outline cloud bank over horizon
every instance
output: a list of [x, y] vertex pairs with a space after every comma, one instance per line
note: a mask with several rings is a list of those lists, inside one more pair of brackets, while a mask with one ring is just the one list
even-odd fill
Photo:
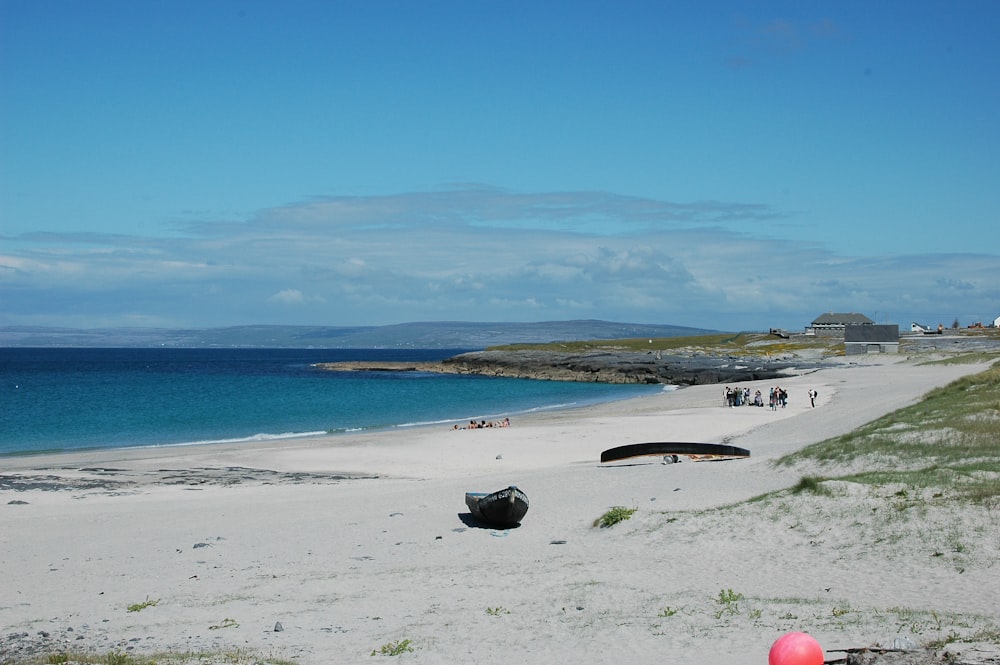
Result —
[[723, 329], [801, 328], [825, 310], [860, 311], [879, 322], [967, 324], [1000, 316], [1000, 85], [999, 2], [986, 0], [913, 6], [904, 0], [764, 4], [733, 0], [702, 3], [525, 1], [499, 3], [371, 1], [278, 3], [256, 0], [156, 3], [109, 0], [96, 6], [66, 0], [0, 4], [0, 325], [209, 327], [262, 323], [353, 326], [416, 321], [530, 321], [585, 318]]
[[763, 204], [713, 201], [681, 203], [602, 192], [515, 192], [479, 185], [457, 185], [439, 190], [363, 196], [327, 196], [262, 210], [243, 220], [188, 216], [152, 234], [31, 232], [2, 238], [8, 249], [0, 255], [4, 302], [0, 325], [206, 327], [243, 324], [375, 325], [417, 321], [534, 321], [590, 318], [639, 323], [662, 323], [729, 330], [800, 329], [824, 311], [858, 311], [880, 321], [908, 326], [911, 320], [931, 325], [994, 319], [1000, 298], [1000, 261], [995, 253], [851, 256], [832, 251], [821, 242], [778, 238], [774, 226], [796, 223], [796, 214]]

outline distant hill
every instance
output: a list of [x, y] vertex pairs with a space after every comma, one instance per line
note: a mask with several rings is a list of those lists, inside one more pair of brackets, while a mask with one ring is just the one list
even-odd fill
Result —
[[418, 322], [379, 326], [307, 326], [255, 325], [199, 329], [135, 328], [82, 329], [20, 326], [0, 327], [0, 347], [80, 347], [271, 348], [409, 348], [480, 349], [503, 344], [655, 337], [671, 337], [704, 334], [717, 331], [672, 325], [618, 323], [596, 320], [576, 320], [526, 323]]

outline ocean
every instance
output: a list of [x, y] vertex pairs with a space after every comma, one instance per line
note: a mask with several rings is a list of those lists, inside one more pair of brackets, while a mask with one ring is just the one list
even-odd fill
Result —
[[386, 361], [440, 360], [462, 351], [452, 350], [85, 348], [0, 348], [0, 455], [86, 449], [255, 441], [321, 434], [433, 425], [445, 426], [476, 420], [510, 417], [515, 425], [519, 414], [623, 399], [658, 392], [662, 386], [558, 382], [413, 372], [339, 372], [317, 369], [315, 363], [353, 360]]

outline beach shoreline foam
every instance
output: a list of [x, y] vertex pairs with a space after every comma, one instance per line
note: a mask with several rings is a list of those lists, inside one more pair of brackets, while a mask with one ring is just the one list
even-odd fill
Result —
[[[435, 426], [236, 444], [81, 451], [0, 459], [0, 551], [8, 569], [0, 611], [0, 652], [12, 658], [63, 650], [155, 652], [245, 650], [306, 664], [360, 661], [384, 646], [409, 640], [408, 662], [661, 663], [665, 653], [682, 663], [762, 663], [773, 640], [790, 629], [813, 633], [827, 649], [865, 645], [903, 633], [948, 631], [949, 621], [1000, 621], [993, 596], [996, 569], [971, 559], [963, 569], [889, 543], [847, 544], [854, 537], [840, 521], [798, 523], [794, 506], [785, 514], [740, 501], [795, 485], [803, 470], [773, 467], [771, 460], [816, 441], [842, 434], [918, 399], [928, 391], [984, 367], [972, 365], [920, 365], [883, 356], [779, 379], [740, 383], [755, 390], [779, 384], [792, 396], [786, 409], [723, 406], [723, 385], [700, 385], [646, 397], [519, 417], [510, 428], [463, 430]], [[653, 457], [600, 465], [600, 451], [619, 445], [660, 440], [727, 443], [751, 449], [750, 459], [665, 465]], [[463, 492], [496, 490], [514, 483], [527, 493], [532, 505], [520, 529], [482, 529], [467, 519]], [[638, 508], [634, 518], [611, 529], [594, 529], [593, 521], [616, 504]], [[967, 547], [992, 548], [988, 527], [976, 522], [964, 537]], [[805, 395], [810, 388], [820, 392], [814, 409]], [[802, 516], [817, 514], [804, 498]]]

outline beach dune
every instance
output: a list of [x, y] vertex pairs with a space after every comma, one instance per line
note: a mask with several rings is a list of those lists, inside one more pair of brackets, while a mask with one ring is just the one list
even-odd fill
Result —
[[[999, 623], [996, 568], [971, 562], [962, 570], [890, 543], [860, 542], [842, 519], [828, 516], [809, 497], [784, 507], [742, 501], [796, 484], [803, 470], [772, 466], [772, 459], [816, 441], [843, 434], [981, 366], [918, 366], [895, 357], [742, 385], [764, 391], [778, 383], [790, 393], [787, 408], [724, 407], [722, 386], [695, 386], [648, 397], [515, 419], [511, 427], [474, 430], [425, 427], [248, 444], [95, 451], [0, 459], [0, 557], [6, 566], [0, 606], [0, 662], [14, 662], [32, 652], [240, 652], [304, 663], [358, 662], [398, 650], [403, 663], [766, 663], [769, 644], [789, 629], [810, 631], [829, 650], [947, 630], [954, 616]], [[601, 465], [601, 450], [642, 441], [728, 442], [751, 450], [750, 459], [666, 464], [650, 456]], [[515, 483], [532, 502], [521, 527], [497, 531], [473, 523], [463, 503], [464, 491], [492, 491]], [[609, 529], [595, 528], [594, 521], [613, 505], [636, 508], [633, 518]], [[985, 548], [1000, 549], [988, 525], [978, 525]], [[820, 393], [814, 408], [805, 395], [810, 388]]]

